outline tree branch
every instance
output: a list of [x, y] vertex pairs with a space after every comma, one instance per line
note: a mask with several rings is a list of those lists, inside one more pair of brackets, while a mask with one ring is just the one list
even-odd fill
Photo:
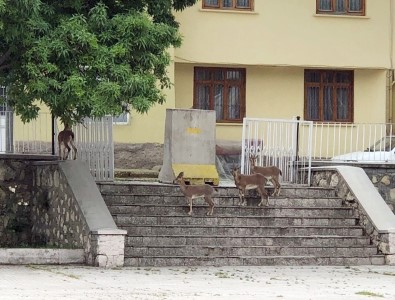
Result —
[[5, 64], [7, 65], [0, 66], [0, 71], [6, 69], [11, 68], [11, 64]]
[[10, 57], [11, 53], [11, 48], [9, 48], [0, 58], [0, 66], [4, 64]]

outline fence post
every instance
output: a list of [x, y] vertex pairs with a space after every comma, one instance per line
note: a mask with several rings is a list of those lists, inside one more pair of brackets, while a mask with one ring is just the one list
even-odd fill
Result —
[[299, 161], [299, 134], [300, 116], [297, 116], [296, 118], [297, 122], [296, 139], [296, 160]]
[[[14, 138], [13, 134], [14, 128], [14, 113], [12, 109], [7, 110], [5, 114], [6, 130], [6, 153], [13, 153], [14, 151]], [[9, 108], [8, 105], [7, 108]]]
[[52, 155], [55, 155], [55, 118], [53, 114], [51, 114], [51, 123], [52, 139]]

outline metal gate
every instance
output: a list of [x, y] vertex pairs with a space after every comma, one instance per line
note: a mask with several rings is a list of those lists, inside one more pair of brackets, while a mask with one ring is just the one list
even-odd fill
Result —
[[278, 166], [282, 171], [282, 181], [288, 183], [305, 184], [310, 185], [312, 143], [312, 135], [313, 121], [301, 121], [297, 119], [292, 120], [244, 118], [243, 122], [242, 145], [241, 170], [243, 174], [250, 174], [250, 164], [249, 159], [250, 155], [257, 155], [256, 166]]
[[[92, 176], [98, 181], [112, 181], [114, 178], [114, 156], [113, 135], [112, 131], [113, 119], [110, 115], [99, 119], [90, 119], [86, 118], [82, 124], [78, 124], [72, 127], [75, 137], [75, 142], [77, 149], [77, 156], [79, 160], [86, 162], [90, 169]], [[58, 153], [58, 143], [56, 138], [55, 142], [56, 146], [56, 156]], [[71, 150], [71, 152], [67, 159], [72, 159], [74, 153]], [[60, 128], [55, 130], [57, 136], [58, 132], [64, 128]]]
[[[58, 155], [57, 134], [62, 128], [60, 122], [55, 122], [54, 136], [52, 134], [52, 118], [49, 113], [41, 112], [37, 118], [28, 123], [24, 123], [11, 111], [0, 111], [0, 153], [48, 154], [52, 154], [52, 138], [54, 137], [55, 143], [55, 155]], [[85, 119], [83, 123], [72, 127], [75, 134], [75, 143], [78, 150], [78, 160], [85, 161], [89, 167], [92, 175], [97, 181], [109, 181], [114, 179], [114, 152], [112, 126], [112, 117], [108, 116], [100, 119]], [[68, 158], [71, 159], [73, 153], [71, 153]]]

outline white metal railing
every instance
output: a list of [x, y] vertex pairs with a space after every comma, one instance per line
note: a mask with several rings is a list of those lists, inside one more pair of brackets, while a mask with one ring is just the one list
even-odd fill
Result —
[[[113, 118], [109, 116], [98, 119], [85, 119], [83, 123], [73, 126], [73, 131], [75, 135], [75, 143], [77, 147], [78, 155], [78, 159], [85, 161], [88, 165], [92, 174], [97, 181], [108, 181], [114, 179], [114, 152], [112, 126], [113, 122]], [[71, 159], [73, 153], [70, 152], [69, 159]]]
[[3, 153], [7, 151], [6, 140], [7, 142], [7, 127], [8, 129], [7, 122], [7, 117], [6, 112], [0, 111], [0, 153]]
[[[258, 156], [257, 161], [257, 166], [267, 166], [274, 165], [278, 167], [282, 170], [282, 181], [290, 183], [310, 184], [311, 160], [311, 151], [312, 127], [313, 123], [308, 121], [290, 120], [260, 119], [256, 118], [244, 118], [243, 125], [241, 167], [242, 173], [246, 174], [250, 174], [250, 167], [249, 156], [253, 154]], [[311, 141], [306, 143], [300, 143], [300, 141]]]
[[243, 173], [250, 174], [250, 167], [248, 157], [252, 154], [258, 154], [257, 164], [261, 166], [276, 165], [283, 171], [283, 182], [310, 184], [310, 170], [312, 161], [331, 161], [332, 163], [350, 161], [365, 163], [395, 163], [395, 135], [393, 131], [393, 124], [365, 123], [314, 123], [309, 121], [245, 118], [243, 124], [241, 167]]
[[395, 157], [393, 149], [395, 148], [395, 136], [393, 136], [393, 124], [377, 123], [355, 123], [351, 124], [345, 123], [315, 123], [313, 127], [313, 160], [347, 161], [376, 162], [395, 162]]
[[[86, 119], [83, 124], [79, 124], [73, 127], [75, 137], [75, 141], [78, 151], [78, 159], [87, 162], [92, 174], [97, 181], [104, 181], [113, 180], [114, 176], [114, 151], [112, 129], [112, 117], [105, 117], [100, 119]], [[11, 111], [0, 112], [0, 153], [50, 154], [52, 154], [52, 118], [50, 113], [40, 113], [37, 119], [25, 124]], [[58, 131], [63, 129], [57, 120], [54, 129], [56, 138]], [[57, 140], [55, 137], [54, 141], [55, 155], [58, 155], [58, 149]], [[69, 159], [71, 159], [73, 153], [70, 153]]]
[[19, 117], [16, 117], [12, 111], [2, 111], [0, 114], [0, 153], [24, 153], [47, 154], [51, 154], [52, 150], [51, 141], [52, 141], [51, 128], [51, 115], [48, 113], [41, 113], [38, 118], [28, 123], [23, 123]]

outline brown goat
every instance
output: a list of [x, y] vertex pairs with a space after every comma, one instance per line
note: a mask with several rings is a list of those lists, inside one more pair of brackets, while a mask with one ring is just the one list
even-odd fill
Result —
[[[68, 124], [65, 124], [65, 126], [63, 130], [59, 132], [58, 137], [58, 144], [59, 156], [61, 160], [67, 160], [69, 154], [71, 150], [70, 146], [73, 148], [74, 152], [73, 159], [75, 160], [77, 156], [77, 149], [74, 143], [74, 134], [71, 128]], [[62, 148], [63, 146], [63, 150], [62, 152]], [[67, 148], [67, 152], [66, 154], [66, 150]]]
[[180, 172], [174, 182], [175, 183], [179, 184], [181, 191], [187, 199], [190, 209], [188, 214], [192, 216], [192, 205], [193, 199], [200, 198], [204, 198], [206, 202], [209, 206], [209, 211], [208, 209], [207, 215], [213, 215], [214, 203], [212, 197], [215, 191], [213, 187], [207, 184], [199, 185], [186, 185], [184, 178], [184, 172]]
[[259, 206], [263, 205], [268, 206], [268, 195], [266, 190], [264, 186], [265, 186], [266, 180], [264, 176], [260, 174], [244, 175], [240, 174], [239, 169], [235, 168], [231, 171], [234, 178], [235, 184], [239, 191], [239, 204], [243, 206], [247, 205], [245, 198], [245, 191], [251, 189], [257, 189], [257, 190], [261, 197], [261, 202], [257, 205]]
[[249, 158], [251, 166], [251, 170], [254, 174], [258, 173], [263, 175], [266, 179], [266, 180], [270, 180], [274, 187], [274, 190], [273, 195], [277, 195], [278, 196], [280, 194], [281, 186], [279, 182], [279, 176], [282, 176], [282, 172], [278, 167], [274, 166], [262, 167], [256, 166], [256, 160], [257, 156], [252, 154]]

